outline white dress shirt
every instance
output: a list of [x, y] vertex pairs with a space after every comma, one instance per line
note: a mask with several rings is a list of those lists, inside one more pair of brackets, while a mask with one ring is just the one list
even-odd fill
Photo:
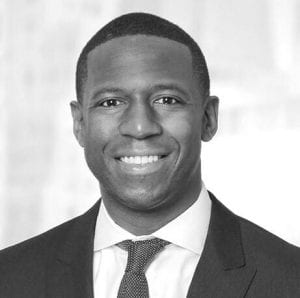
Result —
[[108, 213], [103, 202], [101, 203], [95, 229], [94, 250], [94, 298], [116, 298], [120, 284], [122, 278], [127, 264], [127, 252], [115, 245], [123, 240], [130, 239], [134, 241], [149, 239], [155, 237], [169, 241], [171, 244], [167, 245], [162, 251], [158, 253], [148, 267], [145, 273], [148, 283], [150, 298], [181, 298], [186, 297], [196, 267], [202, 253], [207, 234], [211, 211], [211, 202], [207, 190], [202, 182], [202, 189], [198, 198], [194, 204], [176, 218], [152, 234], [143, 236], [135, 236], [116, 224], [112, 219]]

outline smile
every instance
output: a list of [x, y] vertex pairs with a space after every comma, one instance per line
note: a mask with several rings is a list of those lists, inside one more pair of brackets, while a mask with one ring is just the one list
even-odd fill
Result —
[[131, 164], [142, 165], [151, 163], [155, 163], [156, 162], [162, 158], [164, 157], [161, 155], [144, 155], [142, 156], [128, 156], [120, 157], [120, 161], [126, 163]]

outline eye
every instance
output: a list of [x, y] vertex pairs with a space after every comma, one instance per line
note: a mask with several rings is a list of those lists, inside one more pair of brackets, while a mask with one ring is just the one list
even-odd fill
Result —
[[159, 104], [168, 105], [172, 105], [180, 103], [181, 102], [177, 99], [173, 97], [169, 96], [164, 96], [160, 98], [155, 100], [154, 102]]
[[101, 106], [106, 108], [118, 106], [124, 104], [124, 102], [120, 100], [111, 98], [112, 99], [108, 99], [103, 101], [98, 104], [98, 106]]

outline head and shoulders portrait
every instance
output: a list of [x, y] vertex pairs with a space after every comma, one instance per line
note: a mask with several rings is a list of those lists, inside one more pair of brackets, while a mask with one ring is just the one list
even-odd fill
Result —
[[[217, 195], [206, 188], [202, 152], [209, 141], [213, 139], [220, 125], [219, 108], [222, 104], [217, 96], [212, 93], [209, 65], [198, 43], [187, 31], [168, 19], [151, 13], [132, 12], [117, 16], [100, 28], [85, 44], [77, 60], [76, 69], [76, 98], [70, 102], [74, 136], [82, 150], [88, 168], [97, 180], [101, 194], [100, 198], [88, 211], [39, 235], [0, 251], [0, 296], [4, 298], [67, 297], [123, 297], [179, 298], [185, 297], [298, 297], [300, 293], [300, 249], [237, 214]], [[259, 192], [248, 178], [249, 190]], [[231, 188], [238, 187], [233, 180]], [[73, 180], [79, 179], [74, 172]]]

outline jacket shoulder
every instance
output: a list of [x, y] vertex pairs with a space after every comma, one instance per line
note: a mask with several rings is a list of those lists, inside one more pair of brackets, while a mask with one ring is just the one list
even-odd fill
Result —
[[299, 285], [300, 277], [300, 248], [297, 247], [287, 242], [244, 218], [238, 217], [240, 224], [242, 243], [246, 262], [254, 265], [256, 269], [256, 274], [252, 285], [248, 292], [249, 297], [300, 297], [300, 289]]
[[77, 254], [85, 244], [90, 245], [90, 239], [95, 220], [97, 217], [100, 200], [94, 206], [85, 213], [70, 220], [44, 233], [13, 246], [7, 248], [0, 251], [0, 296], [4, 298], [9, 297], [21, 298], [30, 297], [44, 297], [47, 290], [49, 280], [56, 277], [57, 270], [62, 269], [61, 257], [67, 252], [73, 256], [73, 251]]
[[21, 272], [31, 272], [31, 276], [42, 276], [43, 274], [42, 268], [46, 268], [45, 264], [50, 260], [57, 250], [58, 247], [67, 234], [68, 232], [79, 217], [76, 217], [48, 231], [17, 244], [6, 248], [0, 251], [0, 283], [5, 279], [9, 279], [10, 275], [16, 278], [16, 276], [24, 276]]
[[246, 257], [255, 261], [256, 265], [266, 271], [273, 272], [280, 272], [286, 276], [296, 276], [300, 278], [300, 248], [289, 243], [268, 231], [244, 218], [238, 217], [240, 223], [243, 246]]

